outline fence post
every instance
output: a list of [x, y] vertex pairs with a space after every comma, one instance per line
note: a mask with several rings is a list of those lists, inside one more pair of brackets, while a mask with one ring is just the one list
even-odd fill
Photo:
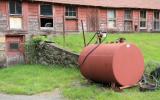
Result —
[[86, 47], [86, 40], [84, 31], [83, 20], [81, 20], [82, 27], [83, 35], [84, 43], [84, 47]]
[[63, 20], [63, 47], [65, 47], [65, 16], [62, 16]]

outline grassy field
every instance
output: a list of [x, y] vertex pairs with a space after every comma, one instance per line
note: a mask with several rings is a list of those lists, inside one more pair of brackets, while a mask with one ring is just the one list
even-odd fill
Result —
[[[29, 95], [47, 91], [52, 91], [57, 88], [61, 91], [64, 97], [70, 100], [159, 100], [160, 98], [160, 90], [157, 90], [153, 92], [143, 92], [145, 93], [139, 92], [139, 91], [138, 87], [133, 88], [124, 90], [124, 92], [120, 93], [115, 92], [109, 88], [105, 87], [100, 84], [92, 84], [90, 83], [82, 77], [78, 69], [72, 68], [67, 68], [63, 66], [60, 66], [56, 65], [51, 67], [47, 66], [37, 65], [16, 65], [18, 66], [13, 66], [9, 68], [1, 69], [0, 70], [0, 92], [4, 93], [15, 94], [25, 94]], [[143, 52], [145, 59], [146, 62], [153, 61], [160, 62], [160, 34], [153, 34], [145, 33], [147, 34], [142, 33], [136, 34], [109, 34], [107, 39], [105, 42], [109, 41], [113, 41], [120, 37], [125, 37], [129, 43], [134, 43], [138, 45], [138, 47], [140, 47]], [[66, 36], [66, 44], [65, 46], [66, 48], [78, 53], [82, 50], [83, 46], [83, 42], [82, 35], [80, 34], [78, 35], [70, 35]], [[53, 41], [54, 41], [62, 46], [63, 46], [62, 36], [56, 36], [58, 37], [54, 37]], [[87, 41], [91, 38], [93, 34], [87, 34]]]
[[55, 89], [56, 88], [62, 88], [66, 86], [72, 82], [72, 80], [79, 78], [79, 71], [72, 68], [64, 68], [60, 66], [48, 67], [40, 65], [19, 65], [15, 66], [11, 66], [10, 68], [0, 69], [0, 92], [11, 94], [26, 94], [28, 95], [43, 92], [47, 91], [51, 91]]
[[[145, 62], [152, 61], [156, 61], [160, 62], [160, 33], [159, 34], [157, 33], [137, 33], [133, 34], [109, 34], [108, 37], [105, 42], [107, 42], [114, 41], [120, 37], [125, 37], [127, 40], [127, 42], [136, 44], [142, 51], [145, 59]], [[83, 48], [83, 41], [82, 34], [78, 34], [80, 35], [67, 35], [66, 38], [65, 48], [72, 50], [74, 52], [80, 53]], [[57, 43], [58, 44], [63, 46], [63, 37], [61, 36], [56, 36], [58, 37], [54, 37], [53, 41]], [[87, 39], [85, 40], [89, 41], [90, 39], [93, 35], [94, 34], [91, 34], [87, 33], [86, 36]], [[95, 43], [95, 40], [94, 41]]]
[[61, 66], [54, 66], [50, 67], [39, 65], [19, 65], [4, 69], [0, 69], [0, 92], [2, 93], [15, 94], [24, 94], [29, 95], [47, 91], [52, 91], [57, 88], [61, 91], [62, 95], [69, 100], [159, 100], [160, 98], [160, 90], [159, 90], [152, 92], [139, 92], [138, 88], [127, 89], [123, 91], [125, 92], [120, 93], [114, 92], [114, 91], [99, 84], [91, 84], [86, 81], [80, 74], [79, 70], [78, 70], [74, 68], [65, 68]]

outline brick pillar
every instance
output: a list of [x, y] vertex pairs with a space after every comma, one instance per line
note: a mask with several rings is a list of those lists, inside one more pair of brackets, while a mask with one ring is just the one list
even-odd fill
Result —
[[139, 18], [140, 14], [140, 11], [138, 10], [133, 10], [133, 30], [139, 32], [140, 24], [139, 26], [140, 21], [139, 23], [140, 20]]
[[82, 31], [81, 19], [82, 21], [83, 19], [84, 30], [87, 31], [87, 8], [85, 7], [78, 7], [78, 30], [81, 31]]
[[53, 13], [54, 17], [53, 21], [54, 19], [55, 30], [59, 32], [63, 32], [63, 22], [64, 12], [65, 14], [64, 10], [64, 8], [65, 10], [64, 5], [54, 5], [54, 15]]
[[123, 32], [124, 30], [124, 9], [117, 9], [116, 12], [116, 25], [118, 29], [118, 31]]
[[[8, 5], [8, 1], [0, 1], [0, 33], [2, 34], [4, 34], [4, 30], [5, 31], [9, 29], [8, 20], [8, 12], [9, 14], [8, 10], [8, 6], [6, 5]], [[1, 33], [1, 32], [2, 32], [3, 33]]]
[[100, 30], [105, 31], [107, 31], [107, 10], [102, 8], [100, 9], [99, 10], [99, 26]]
[[40, 30], [39, 25], [39, 4], [37, 3], [29, 3], [28, 8], [28, 30], [30, 34], [38, 34], [39, 32], [39, 28]]
[[22, 7], [23, 19], [22, 17], [23, 21], [22, 19], [23, 23], [22, 25], [24, 30], [27, 31], [28, 29], [28, 2], [24, 1], [26, 2], [23, 2]]
[[147, 31], [150, 32], [152, 31], [153, 27], [153, 15], [154, 17], [153, 11], [149, 10], [147, 12]]

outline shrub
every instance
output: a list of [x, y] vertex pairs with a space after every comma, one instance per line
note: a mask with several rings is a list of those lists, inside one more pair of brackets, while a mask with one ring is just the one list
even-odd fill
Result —
[[145, 64], [145, 73], [148, 74], [149, 74], [157, 68], [160, 64], [159, 62], [155, 61], [149, 61], [149, 62]]
[[41, 36], [40, 35], [32, 37], [29, 41], [26, 42], [25, 46], [25, 50], [26, 58], [25, 56], [26, 60], [26, 63], [33, 64], [37, 64], [38, 62], [38, 52], [36, 52], [40, 49], [38, 49], [38, 45], [42, 42], [46, 41], [47, 37], [45, 36]]

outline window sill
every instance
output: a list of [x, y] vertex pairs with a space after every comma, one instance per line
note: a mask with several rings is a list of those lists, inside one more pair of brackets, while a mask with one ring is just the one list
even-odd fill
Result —
[[134, 19], [123, 19], [126, 21], [132, 21]]
[[44, 31], [47, 30], [53, 30], [55, 28], [53, 27], [40, 27], [40, 30]]
[[28, 31], [23, 29], [8, 29], [7, 32], [10, 32], [14, 34], [28, 34]]
[[53, 16], [51, 15], [40, 15], [41, 18], [53, 18]]
[[10, 14], [11, 17], [22, 17], [22, 15], [20, 14]]
[[140, 27], [140, 29], [147, 29], [147, 27]]
[[24, 29], [11, 29], [13, 28], [9, 29], [11, 31], [24, 31]]
[[77, 20], [79, 18], [75, 17], [70, 17], [66, 16], [65, 19], [68, 20]]

